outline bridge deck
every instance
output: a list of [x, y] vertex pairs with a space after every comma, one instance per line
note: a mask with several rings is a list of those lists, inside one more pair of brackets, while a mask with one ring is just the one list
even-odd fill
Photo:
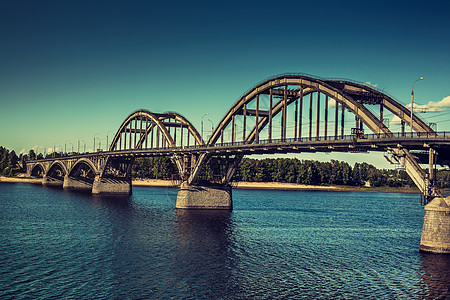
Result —
[[[338, 136], [337, 139], [326, 137], [313, 138], [305, 137], [298, 139], [291, 138], [283, 139], [261, 140], [257, 143], [248, 144], [241, 142], [216, 143], [215, 145], [202, 145], [178, 147], [167, 147], [140, 149], [135, 149], [108, 151], [102, 151], [91, 153], [80, 154], [58, 157], [59, 160], [96, 156], [126, 157], [129, 156], [140, 157], [182, 155], [209, 153], [221, 155], [229, 155], [242, 154], [246, 155], [257, 154], [292, 153], [313, 152], [354, 152], [383, 151], [400, 146], [408, 149], [419, 150], [428, 150], [430, 146], [438, 150], [441, 148], [450, 149], [450, 132], [440, 132], [435, 135], [424, 133], [407, 134], [395, 133], [389, 136], [385, 135], [381, 136], [372, 134], [357, 138], [353, 135]], [[47, 161], [55, 160], [55, 158], [47, 158], [39, 161]]]

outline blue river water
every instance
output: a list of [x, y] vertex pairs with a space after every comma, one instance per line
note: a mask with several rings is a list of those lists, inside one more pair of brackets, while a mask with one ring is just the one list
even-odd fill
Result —
[[419, 247], [423, 215], [418, 195], [386, 193], [233, 190], [234, 211], [175, 210], [177, 189], [167, 188], [135, 187], [131, 197], [100, 197], [25, 184], [0, 184], [0, 299], [93, 299], [248, 299], [362, 299], [443, 299], [450, 296], [450, 256], [419, 253]]

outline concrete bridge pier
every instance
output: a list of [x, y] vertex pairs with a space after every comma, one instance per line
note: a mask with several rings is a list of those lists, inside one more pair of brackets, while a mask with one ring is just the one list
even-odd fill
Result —
[[440, 253], [450, 253], [450, 197], [445, 198], [441, 197], [436, 197], [424, 207], [425, 211], [420, 246], [420, 250], [425, 252]]
[[89, 181], [78, 180], [75, 178], [65, 175], [64, 179], [63, 188], [66, 189], [71, 190], [90, 191], [92, 190], [92, 183], [88, 182]]
[[180, 187], [178, 192], [176, 204], [176, 208], [181, 209], [202, 209], [225, 210], [232, 210], [232, 190], [230, 185], [211, 184], [195, 185], [188, 185], [187, 182], [183, 182]]
[[92, 188], [92, 194], [104, 194], [125, 195], [130, 195], [132, 192], [131, 178], [124, 178], [106, 177], [102, 177], [97, 175], [94, 180]]
[[47, 186], [53, 187], [57, 187], [62, 188], [64, 183], [64, 180], [62, 180], [59, 178], [57, 178], [49, 176], [44, 176], [42, 180], [42, 185]]

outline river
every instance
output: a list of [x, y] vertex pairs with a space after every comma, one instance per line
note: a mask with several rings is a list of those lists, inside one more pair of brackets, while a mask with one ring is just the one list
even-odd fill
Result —
[[382, 298], [393, 299], [430, 299], [450, 297], [450, 256], [419, 253], [419, 247], [423, 215], [419, 195], [411, 194], [307, 191], [233, 190], [234, 211], [176, 210], [175, 206], [177, 190], [170, 188], [134, 187], [131, 197], [101, 197], [26, 184], [0, 184], [0, 299], [46, 299], [50, 298], [103, 299], [245, 299], [330, 299]]

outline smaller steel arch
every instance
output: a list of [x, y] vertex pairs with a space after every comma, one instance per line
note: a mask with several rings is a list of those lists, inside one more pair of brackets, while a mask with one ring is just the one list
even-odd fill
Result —
[[[186, 126], [183, 128], [187, 128], [188, 132], [193, 136], [195, 140], [198, 145], [203, 145], [205, 144], [202, 138], [194, 126], [185, 117], [178, 113], [174, 112], [166, 112], [161, 114], [157, 113], [153, 113], [153, 115], [157, 116], [160, 121], [161, 121], [163, 125], [166, 125], [165, 121], [168, 119], [173, 119], [179, 122], [180, 126]], [[145, 134], [141, 135], [141, 137], [138, 142], [136, 148], [138, 149], [142, 148], [142, 145], [145, 140], [150, 132], [154, 127], [155, 125], [149, 126], [146, 130]], [[171, 136], [174, 141], [175, 139]]]
[[[170, 134], [170, 127], [175, 127], [186, 128], [188, 131], [188, 140], [189, 138], [189, 134], [193, 136], [195, 141], [199, 145], [203, 145], [205, 144], [202, 138], [194, 126], [183, 116], [175, 112], [153, 113], [145, 109], [141, 109], [133, 112], [127, 117], [119, 128], [110, 146], [110, 151], [119, 150], [117, 145], [121, 143], [120, 141], [122, 133], [128, 134], [139, 133], [139, 140], [135, 142], [134, 146], [130, 148], [131, 150], [136, 149], [142, 149], [143, 143], [148, 141], [149, 134], [153, 134], [153, 129], [156, 127], [162, 134], [169, 147], [176, 147], [176, 138]], [[179, 174], [183, 176], [183, 159], [177, 155], [174, 155], [174, 161], [177, 167]], [[136, 123], [138, 119], [140, 122], [140, 128], [132, 128], [132, 121]], [[143, 121], [145, 121], [145, 126], [143, 126]], [[130, 137], [130, 147], [131, 145], [131, 135]]]
[[109, 150], [112, 151], [117, 148], [117, 144], [121, 134], [125, 131], [128, 125], [131, 125], [131, 122], [137, 118], [135, 117], [143, 117], [151, 121], [152, 126], [157, 126], [160, 131], [163, 135], [166, 141], [168, 142], [169, 146], [174, 147], [174, 142], [167, 130], [160, 120], [157, 115], [147, 110], [142, 109], [133, 112], [125, 119], [119, 128], [112, 142]]
[[[119, 128], [114, 137], [110, 147], [109, 151], [117, 150], [117, 144], [122, 133], [127, 132], [127, 126], [134, 120], [141, 118], [140, 120], [148, 120], [151, 122], [142, 130], [138, 129], [140, 134], [139, 141], [135, 144], [134, 149], [141, 149], [144, 142], [153, 128], [157, 127], [163, 135], [170, 147], [176, 147], [175, 142], [168, 129], [171, 126], [179, 126], [187, 129], [189, 134], [193, 136], [198, 145], [204, 145], [205, 143], [196, 129], [185, 117], [180, 114], [175, 112], [157, 113], [153, 113], [145, 109], [141, 109], [133, 112], [126, 118]], [[166, 120], [169, 119], [173, 119], [179, 122], [177, 123], [172, 123]]]

